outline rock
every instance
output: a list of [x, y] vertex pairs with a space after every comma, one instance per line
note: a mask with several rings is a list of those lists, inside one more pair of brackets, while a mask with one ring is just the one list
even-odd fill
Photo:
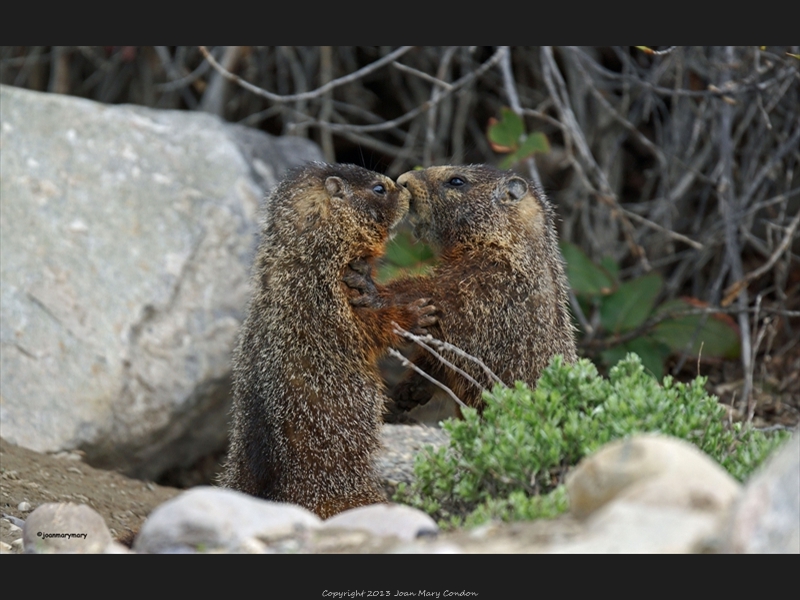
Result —
[[55, 553], [88, 554], [105, 553], [112, 543], [112, 537], [102, 517], [95, 511], [86, 505], [69, 503], [48, 503], [40, 506], [29, 515], [23, 528], [22, 540], [25, 553]]
[[795, 431], [789, 441], [769, 459], [759, 471], [746, 482], [744, 492], [733, 508], [723, 539], [722, 552], [734, 553], [762, 554], [773, 553], [800, 554], [800, 431]]
[[613, 500], [625, 501], [654, 506], [667, 506], [720, 513], [728, 508], [740, 492], [742, 486], [712, 459], [688, 442], [658, 434], [644, 434], [607, 444], [591, 456], [581, 461], [567, 477], [566, 486], [570, 502], [570, 510], [577, 518], [585, 518]]
[[716, 535], [719, 527], [719, 516], [705, 511], [688, 510], [682, 507], [658, 506], [620, 500], [611, 502], [595, 513], [585, 523], [585, 531], [573, 541], [548, 548], [546, 553], [563, 554], [602, 554], [619, 553], [623, 554], [660, 553], [694, 553], [702, 550], [708, 538]]
[[384, 424], [381, 430], [381, 448], [375, 459], [375, 467], [389, 498], [393, 496], [400, 483], [410, 484], [414, 479], [413, 467], [415, 457], [425, 451], [426, 447], [430, 446], [434, 449], [447, 445], [450, 435], [442, 429], [422, 425]]
[[0, 343], [0, 387], [3, 436], [12, 443], [42, 452], [83, 450], [90, 465], [119, 469], [138, 478], [153, 479], [170, 467], [186, 466], [225, 444], [228, 428], [230, 353], [249, 298], [248, 279], [256, 238], [259, 202], [287, 167], [322, 158], [313, 142], [292, 138], [276, 138], [197, 112], [156, 110], [127, 105], [109, 106], [78, 98], [0, 86], [2, 141], [0, 191]]
[[417, 509], [406, 505], [385, 503], [362, 506], [345, 511], [325, 520], [323, 525], [323, 529], [337, 528], [366, 531], [379, 536], [393, 536], [405, 541], [411, 541], [421, 536], [436, 535], [439, 529], [435, 521], [427, 514]]
[[104, 553], [107, 554], [134, 554], [131, 550], [122, 544], [116, 541], [112, 541], [106, 549]]
[[135, 552], [150, 553], [205, 551], [252, 552], [254, 547], [253, 539], [266, 545], [295, 537], [300, 532], [320, 527], [321, 521], [315, 514], [299, 506], [262, 500], [228, 489], [200, 486], [185, 492], [156, 508], [142, 526], [133, 548]]
[[571, 514], [585, 521], [585, 533], [577, 539], [553, 548], [553, 553], [685, 553], [709, 551], [710, 540], [717, 537], [722, 520], [741, 491], [741, 485], [714, 461], [689, 442], [657, 434], [644, 434], [610, 443], [579, 463], [566, 479]]

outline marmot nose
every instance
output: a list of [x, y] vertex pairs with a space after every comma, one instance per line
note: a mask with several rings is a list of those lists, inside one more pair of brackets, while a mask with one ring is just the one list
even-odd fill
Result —
[[404, 173], [398, 177], [397, 182], [399, 186], [407, 187], [408, 182], [410, 182], [412, 178], [416, 177], [416, 171], [409, 171]]

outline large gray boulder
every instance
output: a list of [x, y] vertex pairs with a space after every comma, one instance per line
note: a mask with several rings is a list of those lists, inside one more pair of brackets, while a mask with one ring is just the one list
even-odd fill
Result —
[[174, 466], [184, 466], [225, 443], [229, 403], [230, 355], [248, 300], [249, 269], [255, 247], [260, 201], [288, 167], [322, 158], [318, 147], [306, 139], [280, 138], [226, 123], [209, 114], [107, 105], [77, 98], [0, 86], [0, 343], [0, 416], [3, 438], [36, 451], [84, 450], [88, 461], [96, 466], [120, 468], [130, 475], [151, 478]]

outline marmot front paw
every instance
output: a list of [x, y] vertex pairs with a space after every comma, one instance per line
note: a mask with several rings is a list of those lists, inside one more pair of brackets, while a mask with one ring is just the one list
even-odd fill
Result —
[[428, 298], [421, 298], [408, 305], [409, 310], [416, 315], [416, 325], [409, 331], [415, 335], [428, 335], [427, 328], [437, 323], [438, 319], [437, 314], [438, 310], [436, 306], [431, 304], [432, 300]]
[[371, 267], [365, 259], [359, 258], [350, 262], [342, 278], [343, 283], [360, 294], [349, 298], [350, 306], [359, 307], [381, 308], [384, 304], [378, 293], [377, 289], [371, 275]]

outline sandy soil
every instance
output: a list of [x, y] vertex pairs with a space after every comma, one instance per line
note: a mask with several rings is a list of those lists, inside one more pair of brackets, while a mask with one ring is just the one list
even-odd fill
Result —
[[[13, 445], [0, 438], [0, 513], [24, 520], [32, 509], [49, 502], [69, 502], [86, 504], [96, 510], [105, 520], [113, 536], [124, 535], [127, 531], [138, 528], [153, 508], [178, 494], [181, 490], [132, 479], [115, 472], [95, 469], [82, 462], [79, 453], [63, 453], [59, 455], [42, 454]], [[9, 544], [21, 537], [21, 532], [4, 519], [0, 523], [0, 541]], [[12, 546], [13, 551], [20, 551], [19, 546]], [[26, 511], [23, 503], [27, 503], [31, 508]]]

